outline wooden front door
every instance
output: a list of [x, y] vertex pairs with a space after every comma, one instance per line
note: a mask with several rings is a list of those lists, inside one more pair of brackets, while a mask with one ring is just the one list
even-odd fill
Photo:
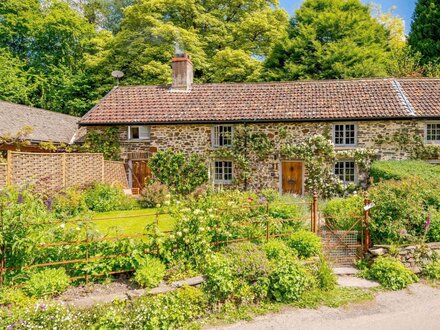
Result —
[[133, 160], [132, 163], [132, 183], [133, 193], [138, 193], [143, 189], [145, 185], [145, 181], [151, 177], [151, 172], [148, 166], [148, 161], [146, 160]]
[[303, 163], [296, 161], [287, 161], [282, 163], [282, 189], [283, 193], [289, 193], [293, 194], [302, 195], [303, 193]]

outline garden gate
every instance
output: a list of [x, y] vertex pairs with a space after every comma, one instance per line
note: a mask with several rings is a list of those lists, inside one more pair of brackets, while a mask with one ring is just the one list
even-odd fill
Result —
[[364, 207], [361, 213], [363, 215], [350, 215], [351, 219], [348, 230], [341, 230], [336, 228], [331, 217], [325, 217], [325, 224], [319, 229], [319, 233], [322, 239], [326, 256], [333, 265], [342, 266], [352, 265], [354, 261], [361, 258], [371, 245], [371, 242], [369, 228], [369, 210], [374, 206], [365, 194]]

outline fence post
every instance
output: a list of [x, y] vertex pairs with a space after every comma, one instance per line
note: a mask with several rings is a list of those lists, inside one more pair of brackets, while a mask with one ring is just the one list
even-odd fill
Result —
[[8, 150], [7, 153], [7, 159], [6, 176], [6, 184], [7, 186], [11, 185], [12, 181], [12, 151]]
[[311, 231], [315, 233], [318, 233], [319, 230], [318, 225], [318, 195], [316, 191], [313, 194], [312, 208], [311, 217]]
[[[371, 239], [369, 227], [369, 219], [370, 213], [369, 209], [364, 208], [364, 224], [365, 228], [364, 235], [365, 235], [364, 242], [364, 252], [367, 253], [369, 248], [371, 247]], [[369, 205], [371, 201], [369, 200], [367, 191], [366, 193], [365, 191], [364, 200], [364, 206], [365, 206]]]
[[67, 179], [66, 174], [67, 176], [66, 165], [66, 155], [64, 152], [62, 155], [62, 177], [63, 185], [64, 189], [66, 187]]
[[157, 228], [159, 225], [159, 211], [156, 207], [156, 212], [155, 216], [156, 224]]
[[270, 226], [270, 225], [269, 206], [269, 201], [267, 201], [266, 210], [267, 215], [266, 224], [266, 242], [270, 241], [269, 240]]
[[86, 285], [88, 285], [88, 281], [89, 265], [89, 241], [88, 224], [88, 220], [86, 220], [86, 273], [85, 275]]
[[[1, 246], [1, 251], [0, 270], [0, 286], [4, 284], [5, 280], [4, 281], [4, 277], [6, 274], [6, 264], [5, 247], [5, 243], [3, 242]], [[0, 221], [1, 231], [4, 238], [4, 232], [3, 213], [3, 203], [4, 202], [0, 201]]]

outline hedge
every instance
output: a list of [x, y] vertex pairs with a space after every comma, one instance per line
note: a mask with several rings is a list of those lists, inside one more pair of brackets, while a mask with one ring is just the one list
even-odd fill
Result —
[[376, 182], [383, 180], [400, 180], [407, 179], [411, 177], [416, 177], [432, 183], [437, 182], [440, 184], [440, 166], [431, 164], [424, 161], [417, 161], [377, 161], [372, 164], [370, 171], [370, 175], [374, 180]]

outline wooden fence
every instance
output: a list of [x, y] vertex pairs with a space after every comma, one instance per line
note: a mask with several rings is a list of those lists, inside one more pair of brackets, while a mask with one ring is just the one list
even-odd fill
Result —
[[84, 153], [41, 153], [19, 152], [8, 151], [7, 160], [7, 164], [0, 164], [0, 189], [6, 185], [16, 185], [20, 186], [28, 184], [35, 184], [38, 189], [42, 191], [49, 191], [74, 186], [84, 186], [96, 182], [117, 183], [121, 185], [125, 188], [128, 188], [128, 183], [123, 162], [105, 161], [102, 154]]

